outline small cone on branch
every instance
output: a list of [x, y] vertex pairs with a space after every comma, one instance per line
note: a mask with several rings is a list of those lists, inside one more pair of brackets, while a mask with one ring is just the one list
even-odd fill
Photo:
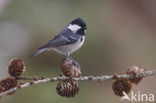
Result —
[[78, 82], [71, 80], [65, 80], [67, 81], [63, 81], [58, 84], [56, 88], [57, 92], [60, 96], [67, 97], [74, 97], [78, 92], [79, 91]]
[[116, 80], [113, 84], [112, 88], [115, 94], [115, 95], [120, 96], [124, 96], [123, 92], [125, 92], [127, 94], [130, 92], [131, 88], [131, 83], [128, 79], [124, 78], [120, 78], [116, 79]]
[[[0, 81], [0, 87], [2, 90], [4, 92], [17, 86], [18, 84], [16, 79], [11, 77], [8, 77]], [[13, 91], [13, 92], [7, 94], [7, 95], [11, 95], [15, 93], [17, 91]]]
[[[4, 92], [3, 91], [2, 87], [0, 87], [0, 93]], [[0, 96], [0, 100], [2, 97], [3, 96]]]
[[25, 83], [22, 81], [20, 81], [20, 85], [23, 85]]
[[17, 78], [25, 71], [25, 66], [23, 62], [20, 58], [15, 58], [13, 59], [12, 59], [8, 67], [8, 72], [10, 75], [11, 76]]
[[67, 58], [62, 59], [61, 64], [61, 69], [63, 74], [68, 77], [79, 77], [81, 74], [81, 69], [79, 65], [74, 64], [73, 60], [69, 58], [65, 57]]
[[[145, 70], [137, 66], [130, 66], [127, 71], [126, 74], [133, 74], [134, 76], [138, 74], [139, 73], [145, 72], [143, 71]], [[142, 79], [142, 77], [138, 78], [136, 78], [130, 79], [131, 82], [137, 85]]]

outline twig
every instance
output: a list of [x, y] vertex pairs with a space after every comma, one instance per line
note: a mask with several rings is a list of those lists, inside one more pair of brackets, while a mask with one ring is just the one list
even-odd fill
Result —
[[[62, 76], [64, 77], [55, 77], [43, 79], [41, 81], [41, 79], [34, 81], [33, 81], [33, 85], [36, 85], [42, 83], [52, 82], [65, 80], [70, 79], [77, 81], [100, 81], [113, 80], [114, 78], [114, 75], [107, 75], [105, 76], [87, 76], [74, 78], [68, 77]], [[129, 75], [125, 74], [121, 75], [117, 75], [115, 78], [119, 78], [123, 77], [129, 79], [144, 77], [149, 76], [156, 75], [156, 70], [152, 70], [154, 71], [147, 71], [140, 73], [136, 75]], [[5, 95], [14, 91], [17, 91], [19, 89], [28, 87], [32, 85], [32, 84], [31, 82], [27, 82], [29, 83], [26, 83], [20, 86], [20, 87], [21, 88], [17, 87], [14, 88], [1, 93], [0, 96]], [[30, 77], [28, 78], [24, 77], [22, 78], [22, 77], [18, 79], [20, 80], [34, 80], [35, 79]]]

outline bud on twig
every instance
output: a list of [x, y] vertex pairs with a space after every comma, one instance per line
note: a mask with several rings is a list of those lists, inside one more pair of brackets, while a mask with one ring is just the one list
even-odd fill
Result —
[[35, 81], [39, 79], [38, 78], [35, 74], [33, 77], [33, 78]]
[[42, 80], [46, 78], [43, 76], [40, 77], [41, 81]]
[[64, 58], [66, 59], [62, 59], [61, 64], [61, 69], [63, 74], [68, 77], [77, 77], [81, 75], [81, 70], [80, 66], [74, 64], [72, 59], [68, 58]]
[[[0, 93], [4, 92], [3, 91], [2, 87], [0, 87]], [[0, 96], [0, 100], [2, 97], [3, 96]]]
[[32, 79], [30, 82], [30, 85], [34, 85], [34, 81]]
[[130, 92], [131, 88], [131, 83], [128, 79], [121, 77], [123, 78], [120, 78], [116, 79], [116, 80], [113, 84], [112, 88], [114, 92], [117, 96], [124, 96], [123, 91], [128, 94]]
[[20, 58], [15, 58], [13, 59], [12, 59], [8, 67], [8, 73], [11, 74], [9, 75], [17, 78], [25, 71], [25, 67], [24, 64]]
[[76, 81], [71, 80], [68, 80], [60, 82], [56, 88], [58, 94], [65, 97], [73, 97], [77, 94], [79, 90], [78, 86], [78, 82]]
[[25, 83], [22, 81], [20, 81], [20, 85], [23, 85]]
[[[145, 70], [137, 66], [130, 66], [127, 71], [126, 74], [133, 74], [134, 76], [138, 74], [139, 73], [145, 72], [143, 71]], [[138, 78], [136, 78], [130, 79], [131, 82], [137, 85], [142, 79], [142, 77]]]

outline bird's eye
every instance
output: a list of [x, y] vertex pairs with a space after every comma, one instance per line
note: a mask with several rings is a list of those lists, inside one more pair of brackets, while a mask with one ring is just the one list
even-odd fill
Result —
[[80, 24], [81, 27], [86, 27], [86, 25], [84, 24]]

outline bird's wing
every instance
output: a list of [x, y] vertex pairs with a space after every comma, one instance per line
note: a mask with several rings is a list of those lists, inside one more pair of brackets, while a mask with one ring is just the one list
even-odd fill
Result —
[[60, 32], [58, 35], [57, 35], [45, 45], [40, 48], [41, 49], [45, 48], [54, 47], [60, 46], [67, 45], [74, 43], [79, 39], [79, 36], [75, 34], [73, 34], [69, 32], [64, 32], [67, 34], [64, 34]]
[[65, 29], [62, 31], [51, 40], [45, 45], [39, 48], [36, 52], [29, 56], [29, 57], [33, 57], [46, 50], [51, 47], [56, 47], [60, 46], [67, 45], [77, 42], [79, 39], [79, 35], [75, 34], [73, 34], [73, 32], [67, 29]]
[[64, 35], [57, 35], [54, 39], [49, 42], [48, 45], [55, 47], [55, 46], [59, 46], [66, 45], [76, 42], [78, 39], [78, 38], [71, 35], [66, 36]]

